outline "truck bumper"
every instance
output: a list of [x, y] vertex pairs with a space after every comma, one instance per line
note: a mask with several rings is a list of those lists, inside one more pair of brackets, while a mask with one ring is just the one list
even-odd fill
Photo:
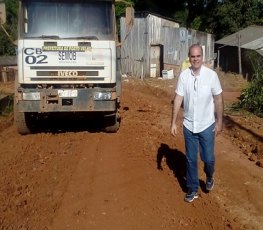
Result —
[[19, 88], [17, 92], [16, 91], [15, 103], [17, 103], [19, 113], [20, 112], [84, 112], [92, 111], [97, 112], [113, 112], [117, 110], [118, 98], [115, 90], [109, 89], [86, 88], [76, 89], [25, 89]]

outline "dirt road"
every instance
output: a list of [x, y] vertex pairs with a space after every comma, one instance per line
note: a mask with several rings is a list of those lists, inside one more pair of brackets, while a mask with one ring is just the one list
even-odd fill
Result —
[[[123, 83], [123, 92], [121, 113], [122, 117], [121, 127], [118, 133], [112, 134], [79, 130], [58, 130], [50, 132], [45, 132], [24, 136], [17, 134], [15, 128], [12, 124], [12, 117], [7, 117], [1, 126], [0, 143], [0, 229], [72, 229], [105, 230], [200, 229], [263, 229], [263, 168], [256, 166], [255, 161], [249, 161], [237, 137], [227, 129], [235, 122], [229, 118], [225, 132], [216, 139], [216, 184], [214, 190], [210, 193], [206, 193], [204, 189], [205, 176], [200, 161], [200, 197], [191, 204], [183, 202], [185, 191], [185, 159], [182, 132], [176, 138], [171, 136], [169, 132], [171, 115], [171, 102], [173, 94], [173, 83], [167, 81], [162, 88], [154, 86], [146, 82], [126, 78]], [[262, 125], [257, 130], [257, 138], [262, 138]]]

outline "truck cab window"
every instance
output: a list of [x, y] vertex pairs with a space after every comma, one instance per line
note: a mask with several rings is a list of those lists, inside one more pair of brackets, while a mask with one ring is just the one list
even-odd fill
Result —
[[64, 2], [58, 0], [51, 3], [47, 1], [31, 1], [30, 4], [24, 4], [24, 18], [25, 20], [23, 34], [20, 36], [31, 37], [56, 36], [63, 38], [90, 37], [97, 37], [98, 40], [102, 40], [113, 39], [114, 29], [112, 14], [112, 5], [108, 2], [95, 1], [87, 2], [80, 1]]

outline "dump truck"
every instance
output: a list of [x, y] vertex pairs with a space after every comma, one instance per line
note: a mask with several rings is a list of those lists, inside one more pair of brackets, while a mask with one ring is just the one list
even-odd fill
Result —
[[20, 134], [27, 134], [32, 132], [32, 128], [40, 116], [48, 116], [55, 113], [59, 116], [68, 113], [80, 114], [100, 118], [105, 132], [115, 132], [119, 129], [120, 121], [119, 113], [121, 93], [121, 78], [118, 47], [118, 36], [116, 28], [115, 9], [115, 0], [19, 0], [17, 49], [18, 69], [15, 81], [14, 114], [14, 119], [17, 130]]

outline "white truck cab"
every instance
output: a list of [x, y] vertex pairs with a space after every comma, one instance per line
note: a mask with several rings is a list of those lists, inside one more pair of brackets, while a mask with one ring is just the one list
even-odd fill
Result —
[[31, 132], [32, 123], [36, 117], [53, 113], [64, 113], [77, 112], [102, 115], [102, 122], [105, 122], [105, 130], [109, 132], [116, 132], [119, 127], [119, 112], [121, 88], [121, 80], [116, 47], [117, 37], [114, 4], [114, 0], [19, 0], [18, 47], [17, 51], [18, 65], [18, 72], [16, 77], [14, 107], [15, 123], [19, 134], [27, 134]]

